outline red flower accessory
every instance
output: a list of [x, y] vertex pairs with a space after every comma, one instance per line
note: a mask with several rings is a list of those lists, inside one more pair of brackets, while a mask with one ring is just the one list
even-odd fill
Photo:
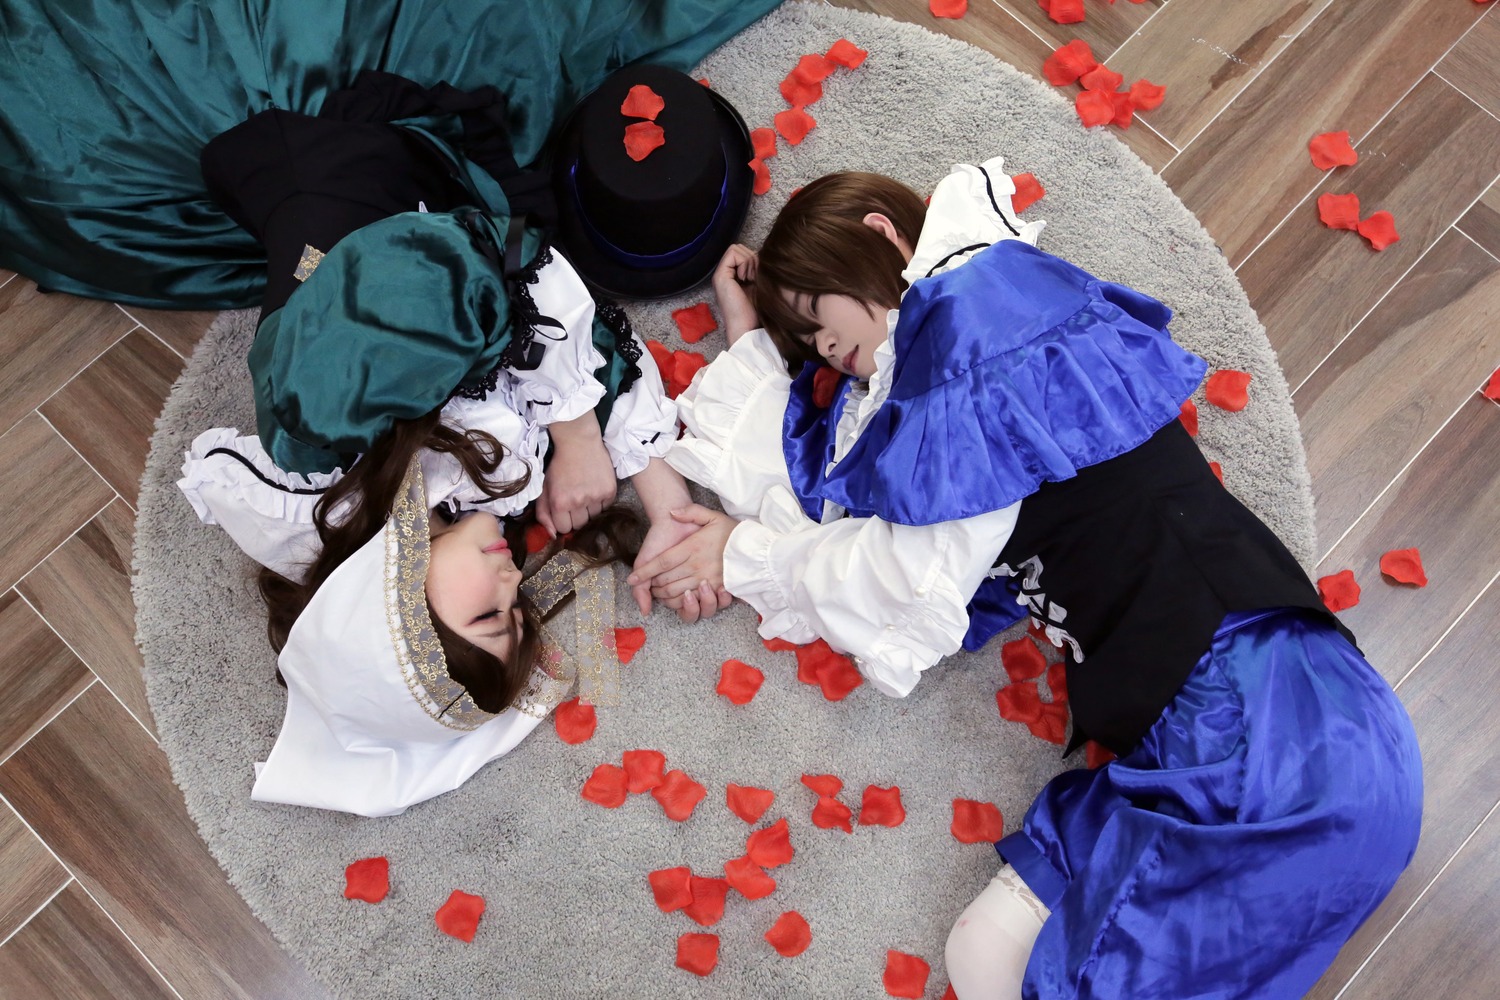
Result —
[[775, 131], [768, 127], [759, 127], [750, 131], [755, 159], [763, 160], [776, 155], [777, 149]]
[[1379, 565], [1382, 573], [1399, 583], [1412, 584], [1418, 587], [1424, 587], [1429, 583], [1421, 561], [1419, 549], [1414, 548], [1387, 551], [1381, 556]]
[[795, 850], [790, 843], [788, 822], [784, 817], [771, 826], [754, 832], [747, 838], [746, 857], [763, 868], [773, 868], [790, 861], [795, 854]]
[[1047, 193], [1032, 173], [1026, 172], [1013, 175], [1012, 180], [1015, 187], [1015, 191], [1012, 196], [1012, 210], [1018, 214], [1023, 212]]
[[906, 817], [899, 786], [883, 787], [868, 785], [863, 792], [859, 821], [860, 825], [879, 825], [889, 827], [901, 826]]
[[726, 879], [718, 878], [700, 877], [695, 875], [690, 877], [689, 883], [692, 896], [691, 902], [683, 908], [684, 914], [702, 926], [711, 926], [719, 921], [723, 916], [727, 894], [730, 886]]
[[803, 916], [796, 910], [784, 912], [766, 933], [763, 937], [778, 953], [787, 958], [795, 957], [805, 951], [810, 944], [812, 937], [809, 925]]
[[638, 84], [630, 88], [620, 110], [622, 115], [654, 121], [665, 105], [664, 99], [645, 84]]
[[1108, 69], [1102, 63], [1080, 76], [1078, 83], [1086, 90], [1098, 90], [1107, 91], [1112, 93], [1118, 90], [1124, 81], [1123, 75]]
[[389, 893], [389, 863], [387, 857], [379, 856], [355, 861], [345, 868], [346, 886], [344, 892], [345, 898], [359, 900], [373, 904], [381, 902]]
[[581, 794], [584, 799], [606, 808], [618, 808], [627, 800], [628, 778], [623, 768], [613, 764], [604, 763], [597, 766], [582, 788]]
[[596, 732], [597, 720], [595, 708], [590, 704], [576, 697], [558, 705], [553, 714], [555, 728], [559, 737], [564, 743], [575, 745], [591, 739]]
[[840, 38], [830, 48], [826, 54], [828, 60], [851, 69], [858, 68], [868, 56], [868, 51], [858, 47], [844, 38]]
[[1001, 651], [1001, 660], [1011, 681], [1031, 680], [1041, 675], [1047, 666], [1045, 658], [1031, 638], [1023, 637], [1003, 644]]
[[821, 409], [825, 409], [830, 406], [836, 395], [841, 376], [838, 371], [827, 365], [820, 365], [814, 374], [813, 381], [812, 401], [815, 406]]
[[819, 796], [835, 796], [840, 792], [843, 786], [842, 780], [833, 775], [816, 775], [802, 774], [800, 781]]
[[672, 316], [684, 341], [688, 343], [698, 343], [708, 333], [717, 328], [717, 323], [707, 303], [698, 303], [693, 306], [673, 311]]
[[1317, 582], [1317, 589], [1323, 602], [1330, 612], [1336, 613], [1358, 604], [1362, 592], [1351, 569], [1344, 569], [1337, 573], [1321, 577]]
[[798, 145], [817, 124], [815, 119], [799, 106], [775, 114], [774, 119], [776, 131], [791, 145]]
[[1083, 22], [1086, 18], [1082, 0], [1042, 0], [1041, 5], [1048, 15], [1050, 19], [1059, 24], [1071, 24]]
[[469, 894], [455, 889], [445, 903], [435, 912], [436, 925], [444, 933], [467, 942], [472, 942], [479, 922], [485, 910], [485, 901], [481, 896]]
[[1245, 372], [1231, 369], [1222, 369], [1209, 376], [1205, 385], [1205, 397], [1208, 402], [1225, 410], [1235, 412], [1243, 410], [1248, 404], [1248, 386], [1251, 380], [1251, 375]]
[[1358, 161], [1358, 155], [1350, 143], [1350, 135], [1348, 131], [1322, 133], [1312, 138], [1309, 143], [1309, 149], [1314, 166], [1320, 170], [1327, 170], [1337, 166], [1353, 165]]
[[726, 803], [730, 811], [749, 824], [755, 824], [774, 801], [774, 793], [768, 790], [752, 786], [742, 786], [731, 783], [726, 785]]
[[664, 780], [665, 755], [659, 751], [647, 749], [626, 750], [623, 754], [623, 764], [627, 779], [627, 791], [633, 794], [637, 794], [649, 791], [661, 785]]
[[1090, 72], [1099, 65], [1093, 54], [1089, 45], [1083, 40], [1074, 40], [1060, 47], [1043, 62], [1043, 76], [1055, 86], [1062, 86], [1076, 82], [1086, 73]]
[[739, 660], [732, 659], [722, 663], [721, 676], [715, 691], [737, 705], [747, 705], [755, 696], [764, 681], [764, 674], [758, 669]]
[[1075, 97], [1075, 109], [1081, 122], [1087, 127], [1093, 127], [1110, 123], [1115, 118], [1115, 108], [1111, 92], [1102, 90], [1084, 90]]
[[1196, 405], [1190, 400], [1185, 400], [1182, 405], [1179, 419], [1190, 435], [1196, 437], [1199, 431], [1198, 412]]
[[1133, 83], [1129, 89], [1129, 94], [1132, 104], [1136, 110], [1147, 111], [1156, 109], [1163, 103], [1166, 89], [1145, 79], [1141, 79]]
[[693, 900], [690, 885], [691, 872], [687, 865], [650, 872], [647, 877], [652, 890], [655, 903], [663, 912], [672, 912], [686, 907]]
[[1040, 720], [1042, 715], [1042, 705], [1037, 687], [1026, 683], [1010, 683], [996, 692], [996, 700], [1001, 717], [1009, 721], [1031, 724]]
[[763, 195], [771, 189], [771, 179], [768, 167], [761, 158], [754, 158], [747, 164], [754, 174], [754, 178], [752, 190], [754, 195]]
[[617, 627], [614, 630], [617, 659], [623, 664], [629, 664], [635, 655], [643, 646], [646, 640], [646, 634], [644, 629], [640, 627], [623, 628]]
[[725, 862], [724, 866], [725, 878], [729, 886], [746, 898], [751, 900], [763, 898], [776, 890], [777, 883], [757, 865], [746, 856]]
[[935, 17], [950, 19], [960, 19], [964, 17], [968, 8], [968, 0], [929, 0], [929, 10]]
[[[891, 996], [901, 998], [914, 998], [918, 1000], [923, 997], [931, 970], [929, 964], [919, 957], [893, 950], [888, 950], [883, 982], [886, 992]], [[1062, 0], [1054, 0], [1055, 5]]]
[[960, 843], [993, 843], [1003, 837], [1003, 819], [998, 807], [991, 803], [964, 799], [953, 799], [953, 818], [950, 828], [952, 834]]
[[706, 788], [678, 769], [667, 772], [662, 783], [651, 790], [652, 796], [658, 801], [667, 817], [678, 822], [684, 821], [690, 817], [696, 806], [706, 795]]
[[1323, 224], [1329, 228], [1357, 230], [1359, 225], [1359, 200], [1356, 194], [1340, 194], [1326, 193], [1319, 196], [1317, 203], [1319, 217]]
[[720, 939], [716, 934], [698, 933], [685, 933], [678, 938], [675, 966], [700, 976], [708, 976], [717, 965]]
[[627, 126], [624, 131], [624, 143], [627, 154], [632, 160], [639, 162], [660, 146], [664, 145], [665, 140], [662, 128], [653, 122], [643, 121]]
[[829, 829], [838, 828], [852, 834], [852, 809], [832, 796], [820, 796], [812, 811], [811, 818], [814, 826], [821, 829]]
[[1396, 230], [1393, 215], [1387, 211], [1379, 211], [1359, 222], [1356, 228], [1360, 235], [1366, 238], [1374, 250], [1380, 252], [1401, 239]]

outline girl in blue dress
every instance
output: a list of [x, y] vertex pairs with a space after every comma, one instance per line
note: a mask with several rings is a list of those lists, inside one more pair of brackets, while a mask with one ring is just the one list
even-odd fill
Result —
[[1001, 872], [957, 920], [947, 943], [948, 973], [959, 998], [1300, 997], [1389, 890], [1415, 850], [1421, 815], [1420, 757], [1408, 716], [1277, 537], [1221, 485], [1176, 417], [1207, 367], [1170, 340], [1166, 305], [1035, 249], [1041, 223], [1022, 224], [1010, 207], [1011, 183], [998, 160], [955, 168], [929, 200], [878, 174], [833, 174], [803, 188], [784, 208], [758, 256], [741, 247], [728, 252], [714, 281], [731, 344], [678, 400], [687, 431], [666, 460], [720, 496], [725, 515], [698, 506], [679, 514], [702, 530], [636, 570], [669, 605], [706, 582], [752, 603], [763, 635], [803, 643], [820, 637], [847, 653], [876, 688], [900, 698], [944, 655], [978, 646], [1025, 614], [1065, 653], [1073, 747], [1094, 738], [1119, 755], [1108, 766], [1064, 773], [1043, 788], [1019, 828], [998, 843]]

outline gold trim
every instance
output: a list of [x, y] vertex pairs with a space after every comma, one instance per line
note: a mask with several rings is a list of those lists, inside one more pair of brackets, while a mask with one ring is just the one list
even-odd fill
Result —
[[310, 278], [325, 256], [324, 252], [305, 244], [297, 266], [293, 274], [294, 278], [300, 282], [304, 282]]

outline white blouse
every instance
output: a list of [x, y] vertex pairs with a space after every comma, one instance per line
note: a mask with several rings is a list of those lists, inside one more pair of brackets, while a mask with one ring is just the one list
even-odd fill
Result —
[[[819, 522], [806, 518], [792, 489], [782, 450], [781, 429], [791, 383], [785, 363], [764, 329], [749, 332], [699, 373], [677, 401], [687, 431], [665, 457], [680, 473], [717, 493], [726, 512], [738, 520], [724, 555], [724, 583], [732, 594], [750, 603], [761, 616], [760, 635], [801, 644], [823, 637], [835, 649], [851, 654], [864, 676], [881, 692], [901, 698], [913, 689], [925, 669], [958, 650], [969, 623], [965, 607], [987, 575], [1014, 528], [1020, 503], [971, 518], [918, 526], [891, 523], [875, 517], [845, 517], [842, 509], [827, 502]], [[979, 166], [959, 165], [935, 188], [913, 258], [903, 276], [909, 282], [954, 268], [986, 246], [1008, 238], [1035, 244], [1044, 222], [1021, 223], [1010, 206], [1014, 185], [998, 156]], [[876, 370], [867, 384], [852, 386], [837, 426], [833, 466], [844, 457], [890, 392], [894, 355], [888, 339], [874, 354]], [[893, 331], [899, 314], [892, 309], [886, 321]]]

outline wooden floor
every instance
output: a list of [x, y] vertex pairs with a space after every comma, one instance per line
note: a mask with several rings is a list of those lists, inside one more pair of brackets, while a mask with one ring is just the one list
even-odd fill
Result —
[[[1500, 751], [1500, 586], [1500, 408], [1478, 392], [1500, 360], [1500, 6], [1447, 0], [1088, 0], [1085, 24], [1055, 26], [1032, 0], [973, 0], [963, 21], [935, 21], [921, 0], [840, 0], [962, 38], [1035, 75], [1053, 47], [1081, 37], [1117, 72], [1167, 85], [1167, 102], [1121, 135], [1170, 185], [1222, 246], [1267, 327], [1295, 393], [1316, 493], [1323, 574], [1350, 567], [1364, 590], [1361, 603], [1343, 616], [1412, 713], [1426, 758], [1426, 823], [1415, 862], [1310, 997], [1494, 997], [1500, 973]], [[324, 995], [248, 912], [197, 838], [156, 742], [135, 647], [128, 581], [136, 493], [154, 417], [211, 314], [158, 312], [40, 293], [29, 279], [0, 272], [0, 616], [0, 997], [25, 998], [310, 998]], [[1403, 239], [1379, 254], [1355, 235], [1321, 228], [1313, 203], [1321, 191], [1357, 192], [1366, 211], [1391, 210]], [[1358, 165], [1322, 175], [1308, 163], [1307, 139], [1325, 130], [1349, 130], [1361, 155]], [[1384, 582], [1376, 567], [1382, 551], [1419, 546], [1431, 583], [1421, 590]]]

